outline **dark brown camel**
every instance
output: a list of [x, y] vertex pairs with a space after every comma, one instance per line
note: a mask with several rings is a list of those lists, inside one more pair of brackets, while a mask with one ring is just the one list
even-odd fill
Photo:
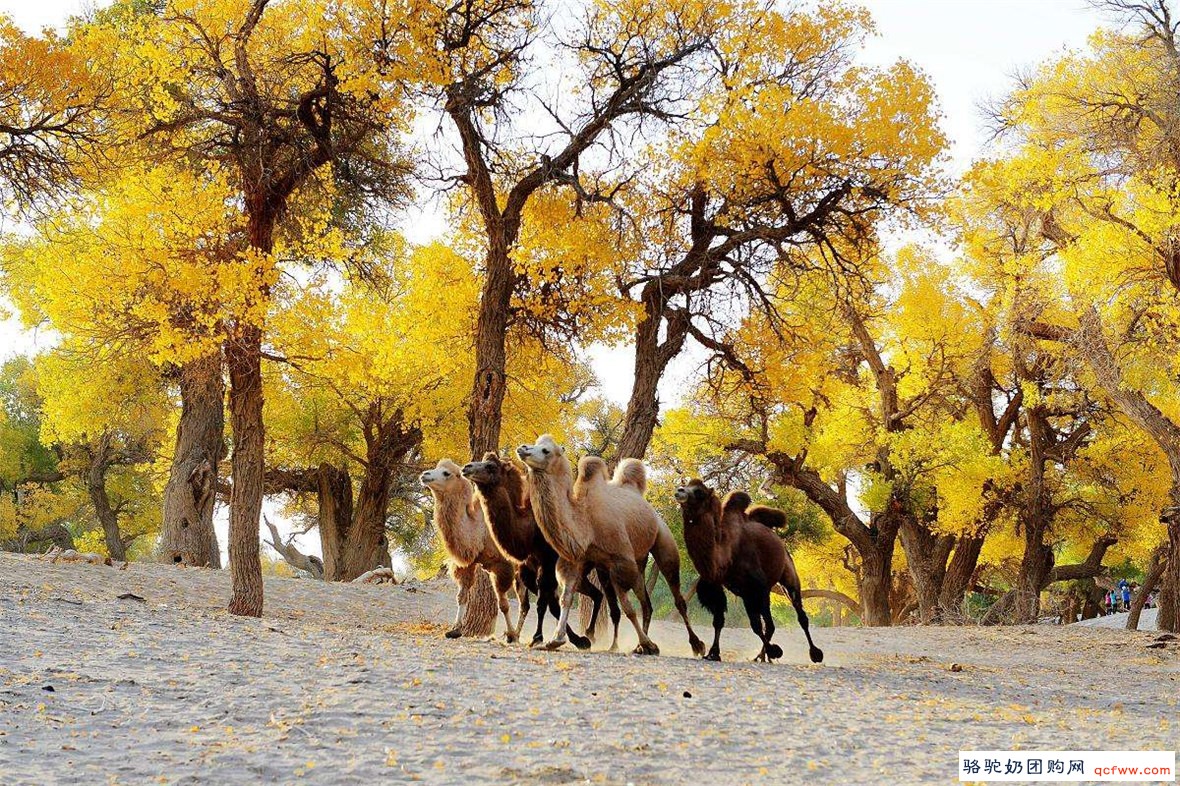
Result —
[[[546, 610], [557, 620], [560, 613], [558, 600], [556, 568], [557, 554], [545, 539], [537, 525], [527, 495], [523, 475], [515, 465], [502, 459], [495, 452], [487, 452], [482, 461], [467, 463], [460, 472], [475, 485], [477, 499], [482, 507], [489, 532], [500, 551], [516, 566], [519, 585], [528, 591], [521, 593], [521, 619], [527, 614], [529, 592], [537, 596], [537, 628], [531, 643], [535, 646], [543, 641], [543, 624]], [[604, 593], [583, 577], [577, 590], [592, 601], [593, 607], [587, 632], [594, 630]], [[617, 631], [621, 614], [614, 595], [610, 592], [607, 598], [612, 620]], [[578, 649], [589, 649], [592, 643], [590, 638], [576, 634], [571, 630], [568, 638]]]
[[728, 589], [743, 600], [753, 630], [764, 644], [756, 660], [771, 661], [782, 657], [782, 649], [771, 641], [775, 628], [770, 609], [770, 592], [776, 583], [782, 586], [794, 607], [799, 623], [809, 643], [811, 662], [822, 662], [823, 652], [812, 642], [807, 616], [802, 603], [800, 582], [792, 559], [781, 540], [772, 530], [786, 525], [786, 516], [781, 510], [751, 504], [751, 498], [744, 492], [733, 492], [722, 501], [702, 481], [694, 479], [687, 485], [677, 489], [674, 495], [682, 508], [686, 548], [700, 576], [696, 597], [713, 615], [714, 641], [705, 659], [720, 660], [720, 640], [727, 604], [724, 590]]

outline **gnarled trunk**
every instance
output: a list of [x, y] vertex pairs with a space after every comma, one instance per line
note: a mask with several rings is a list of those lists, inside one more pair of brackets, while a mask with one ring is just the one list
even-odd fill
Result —
[[688, 317], [681, 312], [675, 312], [668, 318], [665, 340], [661, 343], [659, 339], [660, 328], [667, 310], [666, 294], [662, 290], [659, 280], [645, 284], [642, 299], [644, 311], [636, 327], [635, 340], [635, 354], [632, 390], [624, 419], [623, 430], [615, 456], [617, 461], [626, 458], [643, 458], [649, 446], [659, 414], [658, 386], [671, 360], [677, 356], [683, 348], [688, 329]]
[[888, 543], [880, 543], [876, 547], [857, 551], [860, 558], [860, 573], [858, 577], [862, 624], [868, 626], [891, 626], [893, 621], [891, 612], [890, 593], [892, 577], [893, 542], [891, 538]]
[[939, 601], [947, 570], [947, 560], [955, 543], [954, 535], [936, 533], [912, 515], [905, 515], [899, 530], [899, 534], [916, 593], [920, 620], [925, 624], [937, 622], [939, 614]]
[[[1180, 633], [1180, 570], [1180, 516], [1171, 516], [1166, 523], [1169, 547], [1161, 582], [1161, 591], [1159, 597], [1158, 626], [1159, 630], [1174, 633]], [[1173, 498], [1180, 496], [1173, 492]]]
[[984, 536], [977, 534], [964, 534], [959, 536], [947, 568], [939, 598], [939, 619], [943, 621], [954, 621], [965, 617], [964, 599], [972, 584], [984, 540]]
[[126, 547], [119, 529], [117, 514], [112, 507], [106, 488], [106, 474], [108, 466], [102, 459], [93, 462], [87, 473], [87, 491], [104, 534], [104, 539], [108, 554], [113, 560], [126, 561]]
[[506, 230], [502, 225], [489, 234], [489, 245], [486, 256], [485, 280], [482, 289], [475, 336], [475, 361], [476, 371], [468, 407], [469, 445], [474, 461], [489, 451], [499, 451], [502, 409], [506, 391], [506, 345], [513, 285], [513, 277], [509, 255], [510, 240], [506, 235]]
[[1165, 543], [1160, 545], [1153, 553], [1142, 584], [1132, 598], [1126, 628], [1130, 630], [1138, 630], [1141, 614], [1147, 599], [1159, 584], [1165, 569], [1169, 544]]
[[186, 364], [179, 369], [181, 408], [169, 478], [164, 492], [163, 521], [157, 557], [161, 562], [216, 568], [221, 568], [220, 553], [213, 524], [216, 485], [220, 462], [224, 454], [224, 385], [219, 351]]

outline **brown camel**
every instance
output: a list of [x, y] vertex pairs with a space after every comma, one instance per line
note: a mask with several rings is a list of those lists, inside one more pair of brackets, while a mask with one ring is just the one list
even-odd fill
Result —
[[420, 483], [431, 491], [434, 501], [433, 521], [442, 538], [444, 547], [451, 561], [451, 574], [457, 586], [457, 611], [454, 625], [446, 634], [447, 638], [461, 637], [461, 625], [467, 603], [479, 569], [483, 569], [490, 575], [506, 625], [506, 639], [509, 643], [516, 641], [523, 623], [525, 607], [522, 590], [517, 589], [518, 598], [522, 598], [520, 618], [515, 626], [509, 620], [508, 591], [513, 588], [516, 574], [514, 566], [500, 551], [489, 534], [481, 507], [475, 502], [473, 485], [462, 477], [460, 467], [449, 459], [442, 459], [434, 469], [420, 473]]
[[[543, 642], [543, 625], [546, 611], [551, 612], [555, 620], [559, 618], [556, 569], [557, 554], [544, 538], [534, 518], [521, 471], [512, 462], [503, 460], [495, 452], [487, 452], [482, 461], [467, 463], [462, 469], [462, 475], [475, 485], [475, 492], [491, 536], [498, 548], [514, 565], [517, 571], [518, 591], [522, 585], [527, 591], [521, 596], [521, 615], [523, 620], [529, 610], [528, 591], [537, 594], [537, 628], [532, 641], [533, 646]], [[591, 599], [593, 606], [588, 632], [594, 629], [604, 593], [584, 578], [580, 583], [577, 590]], [[571, 630], [568, 638], [580, 649], [590, 649], [591, 639], [577, 634]], [[616, 632], [620, 613], [613, 595], [608, 599]]]
[[667, 529], [653, 507], [643, 497], [645, 471], [642, 464], [633, 458], [620, 463], [613, 480], [605, 481], [605, 466], [599, 457], [584, 457], [579, 466], [578, 484], [572, 483], [570, 463], [551, 435], [542, 435], [534, 445], [522, 445], [517, 452], [528, 468], [530, 494], [538, 526], [559, 557], [557, 572], [562, 584], [561, 615], [555, 637], [545, 646], [554, 650], [565, 642], [569, 610], [576, 585], [588, 563], [606, 571], [623, 611], [635, 629], [639, 640], [637, 654], [658, 654], [659, 650], [640, 623], [627, 593], [633, 590], [640, 599], [647, 597], [640, 565], [652, 552], [672, 590], [676, 605], [684, 620], [693, 652], [704, 653], [703, 644], [693, 631], [679, 586], [679, 560], [674, 540], [660, 532]]
[[720, 660], [720, 637], [727, 605], [724, 589], [728, 589], [743, 600], [753, 630], [764, 644], [756, 660], [771, 661], [782, 657], [782, 649], [771, 641], [775, 628], [770, 609], [770, 591], [775, 584], [781, 585], [790, 599], [809, 645], [809, 655], [812, 662], [821, 662], [824, 654], [811, 640], [808, 618], [802, 604], [800, 581], [790, 554], [773, 530], [786, 524], [786, 515], [778, 509], [751, 505], [751, 498], [744, 492], [733, 492], [722, 501], [702, 481], [694, 479], [687, 485], [677, 489], [675, 495], [682, 508], [686, 548], [700, 576], [696, 595], [713, 616], [714, 640], [706, 659]]

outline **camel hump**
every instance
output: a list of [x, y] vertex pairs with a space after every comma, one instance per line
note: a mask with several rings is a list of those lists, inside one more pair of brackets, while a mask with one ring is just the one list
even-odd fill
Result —
[[728, 494], [723, 501], [722, 506], [723, 513], [734, 512], [743, 513], [752, 505], [752, 500], [749, 494], [743, 491], [733, 491]]
[[748, 518], [761, 523], [768, 527], [776, 529], [786, 527], [788, 522], [787, 516], [785, 512], [781, 510], [761, 505], [750, 506], [745, 512]]
[[598, 478], [605, 482], [608, 478], [608, 472], [606, 463], [601, 457], [593, 455], [586, 455], [579, 462], [578, 468], [579, 472], [579, 482], [588, 483]]
[[616, 468], [613, 481], [620, 486], [626, 485], [635, 488], [641, 495], [645, 495], [647, 490], [645, 465], [639, 460], [634, 458], [626, 458], [621, 461]]

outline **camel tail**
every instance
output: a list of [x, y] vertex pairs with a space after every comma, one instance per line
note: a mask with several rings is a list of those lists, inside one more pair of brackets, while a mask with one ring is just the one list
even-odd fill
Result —
[[626, 458], [621, 461], [616, 468], [613, 479], [616, 485], [633, 487], [642, 495], [646, 494], [647, 487], [646, 476], [646, 469], [640, 460], [633, 458]]
[[746, 509], [746, 514], [749, 519], [759, 522], [773, 529], [777, 529], [786, 527], [788, 522], [786, 514], [781, 510], [760, 505], [756, 505]]

